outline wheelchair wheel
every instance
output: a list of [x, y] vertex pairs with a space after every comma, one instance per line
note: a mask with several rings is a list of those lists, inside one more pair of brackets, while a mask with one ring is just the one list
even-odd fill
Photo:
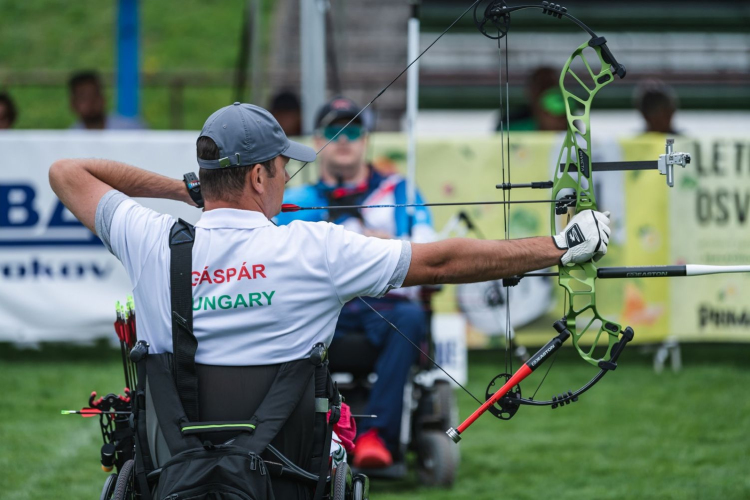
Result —
[[455, 480], [458, 463], [458, 448], [444, 432], [435, 430], [427, 430], [422, 433], [417, 444], [417, 470], [419, 482], [423, 485], [431, 487], [451, 487]]
[[363, 474], [358, 474], [353, 477], [353, 489], [352, 493], [351, 500], [369, 500], [369, 482], [368, 477]]
[[335, 470], [330, 498], [333, 500], [350, 500], [352, 492], [352, 474], [347, 462], [342, 462]]
[[448, 382], [442, 381], [436, 381], [434, 388], [438, 406], [437, 411], [441, 421], [441, 428], [457, 427], [458, 423], [458, 407], [453, 388]]
[[134, 462], [133, 459], [126, 461], [120, 469], [112, 498], [112, 500], [131, 500], [135, 497], [134, 486]]
[[100, 500], [111, 500], [113, 494], [115, 489], [116, 482], [118, 477], [116, 473], [113, 473], [109, 475], [104, 484], [100, 498]]

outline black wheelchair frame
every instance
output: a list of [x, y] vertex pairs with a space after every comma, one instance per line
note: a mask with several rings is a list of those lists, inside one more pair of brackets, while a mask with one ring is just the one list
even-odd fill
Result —
[[[101, 450], [101, 462], [103, 470], [111, 473], [106, 479], [100, 496], [100, 500], [131, 500], [141, 498], [138, 482], [135, 477], [136, 439], [130, 389], [125, 388], [125, 395], [109, 394], [97, 400], [95, 391], [90, 395], [88, 408], [84, 408], [81, 412], [90, 413], [92, 409], [98, 413], [103, 442]], [[365, 500], [369, 498], [369, 478], [361, 473], [354, 473], [345, 461], [334, 468], [329, 473], [326, 497], [332, 500]], [[271, 445], [266, 448], [276, 459], [264, 461], [271, 478], [284, 478], [300, 482], [314, 488], [318, 482], [318, 476], [299, 467]], [[147, 473], [148, 485], [152, 490], [158, 481], [161, 470], [160, 468]]]

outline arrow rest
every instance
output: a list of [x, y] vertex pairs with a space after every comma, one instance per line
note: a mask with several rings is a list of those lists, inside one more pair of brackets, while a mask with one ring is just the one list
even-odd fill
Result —
[[[494, 405], [488, 408], [488, 411], [497, 418], [503, 420], [510, 420], [516, 413], [520, 406], [520, 402], [516, 401], [521, 399], [522, 395], [520, 385], [517, 385], [512, 389]], [[485, 395], [485, 401], [489, 399], [495, 392], [511, 378], [511, 374], [503, 373], [494, 377], [487, 387]]]
[[[503, 0], [493, 0], [486, 7], [480, 19], [479, 12], [482, 2], [477, 3], [474, 9], [474, 21], [477, 28], [485, 37], [495, 40], [505, 37], [508, 32], [510, 25], [510, 15], [507, 11], [507, 3]], [[497, 34], [490, 34], [487, 30], [487, 23], [494, 27]]]

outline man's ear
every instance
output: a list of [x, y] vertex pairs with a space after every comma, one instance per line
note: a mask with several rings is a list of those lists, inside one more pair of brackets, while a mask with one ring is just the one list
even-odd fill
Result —
[[250, 170], [247, 177], [247, 181], [251, 190], [260, 194], [264, 193], [265, 187], [265, 177], [263, 174], [264, 167], [260, 164], [254, 164]]

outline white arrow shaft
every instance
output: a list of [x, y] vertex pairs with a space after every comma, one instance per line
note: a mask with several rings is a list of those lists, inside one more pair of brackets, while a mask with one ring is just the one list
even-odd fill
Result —
[[686, 275], [689, 276], [710, 275], [714, 274], [735, 273], [750, 273], [750, 265], [730, 266], [699, 265], [686, 265]]

